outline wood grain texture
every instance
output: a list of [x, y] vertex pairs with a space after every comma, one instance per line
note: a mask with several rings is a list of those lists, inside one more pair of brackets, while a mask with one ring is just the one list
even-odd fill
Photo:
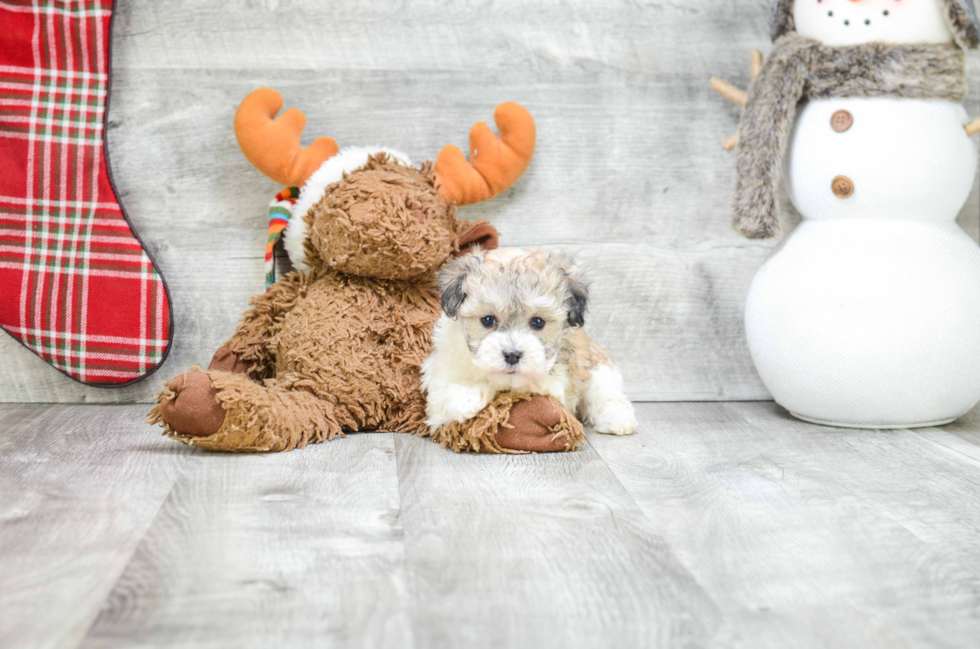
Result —
[[[980, 635], [980, 565], [975, 552], [980, 543], [979, 446], [937, 428], [918, 431], [860, 431], [825, 428], [798, 422], [773, 404], [646, 404], [641, 407], [641, 428], [631, 445], [596, 436], [589, 441], [651, 520], [653, 531], [662, 536], [719, 607], [724, 621], [713, 640], [719, 646], [743, 645], [757, 647], [859, 647], [971, 646]], [[960, 425], [975, 436], [977, 423], [971, 416]]]
[[151, 433], [141, 421], [144, 406], [107, 407], [5, 406], [0, 409], [0, 589], [0, 647], [76, 647], [97, 616], [103, 599], [110, 593], [180, 473], [187, 454], [170, 441]]
[[130, 646], [133, 638], [145, 638], [146, 646], [163, 647], [204, 646], [264, 647], [321, 646], [410, 647], [411, 639], [393, 435], [359, 435], [292, 453], [247, 456], [195, 453], [187, 471], [175, 485], [105, 604], [82, 647]]
[[362, 434], [282, 455], [221, 455], [179, 445], [133, 423], [141, 406], [0, 406], [0, 646], [9, 647], [560, 647], [734, 647], [770, 648], [973, 647], [980, 630], [980, 422], [977, 411], [948, 428], [882, 432], [831, 429], [798, 422], [770, 403], [640, 404], [640, 431], [632, 438], [590, 435], [583, 451], [565, 455], [508, 457], [455, 455], [424, 439], [394, 434]]
[[[214, 349], [229, 335], [252, 294], [261, 291], [267, 202], [280, 189], [249, 166], [237, 149], [230, 122], [238, 101], [255, 86], [273, 85], [308, 115], [307, 142], [317, 135], [334, 136], [341, 145], [382, 143], [405, 151], [418, 161], [433, 157], [444, 144], [465, 145], [470, 124], [490, 118], [498, 101], [524, 102], [538, 121], [539, 145], [528, 173], [514, 188], [492, 202], [460, 210], [463, 218], [492, 220], [506, 245], [544, 245], [576, 251], [589, 266], [595, 289], [588, 329], [623, 363], [629, 394], [637, 400], [768, 399], [749, 358], [742, 328], [742, 304], [755, 271], [777, 242], [749, 242], [738, 237], [727, 225], [735, 159], [719, 143], [736, 129], [738, 110], [710, 90], [706, 81], [714, 74], [744, 87], [749, 77], [749, 52], [756, 47], [767, 51], [768, 0], [658, 2], [615, 0], [422, 2], [285, 0], [206, 2], [199, 0], [119, 3], [113, 42], [115, 58], [109, 136], [110, 154], [121, 198], [167, 279], [175, 306], [176, 339], [170, 358], [158, 376], [119, 391], [87, 388], [66, 379], [7, 336], [0, 336], [0, 402], [148, 402], [160, 381], [195, 363], [206, 363]], [[980, 231], [980, 194], [975, 190], [959, 221], [974, 238]], [[972, 82], [968, 111], [980, 114], [980, 89]], [[976, 57], [969, 58], [971, 80], [980, 73]], [[790, 228], [799, 219], [789, 211]]]
[[480, 457], [454, 455], [425, 440], [402, 436], [395, 438], [406, 540], [406, 559], [412, 574], [413, 625], [417, 642], [421, 647], [668, 647], [705, 645], [718, 623], [715, 606], [651, 528], [627, 492], [590, 448], [568, 455]]

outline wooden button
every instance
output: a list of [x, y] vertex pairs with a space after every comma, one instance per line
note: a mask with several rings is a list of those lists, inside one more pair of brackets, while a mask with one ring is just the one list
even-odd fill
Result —
[[831, 116], [831, 125], [834, 131], [839, 132], [846, 132], [853, 124], [854, 120], [852, 114], [846, 110], [838, 110]]
[[849, 198], [854, 192], [854, 185], [852, 181], [845, 176], [839, 176], [834, 178], [831, 185], [833, 193], [838, 197], [844, 199]]

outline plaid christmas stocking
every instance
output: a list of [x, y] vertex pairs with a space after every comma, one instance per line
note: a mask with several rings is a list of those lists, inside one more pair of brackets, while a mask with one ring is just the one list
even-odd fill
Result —
[[166, 357], [172, 336], [171, 307], [167, 288], [117, 200], [105, 151], [105, 124], [109, 86], [110, 29], [113, 6], [112, 0], [0, 0], [0, 324], [3, 328], [33, 352], [70, 377], [89, 385], [116, 386], [139, 380], [155, 370]]

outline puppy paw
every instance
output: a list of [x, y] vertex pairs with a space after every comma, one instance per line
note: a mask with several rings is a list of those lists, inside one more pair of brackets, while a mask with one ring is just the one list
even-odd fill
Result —
[[465, 422], [473, 418], [488, 405], [489, 401], [480, 389], [467, 385], [455, 385], [435, 393], [430, 393], [427, 410], [430, 420], [436, 422], [440, 425], [446, 422]]
[[455, 405], [461, 421], [469, 420], [476, 416], [480, 411], [489, 404], [479, 390], [473, 390], [460, 394]]
[[633, 434], [638, 426], [633, 406], [628, 402], [609, 402], [603, 408], [592, 423], [596, 432], [603, 434], [622, 436]]

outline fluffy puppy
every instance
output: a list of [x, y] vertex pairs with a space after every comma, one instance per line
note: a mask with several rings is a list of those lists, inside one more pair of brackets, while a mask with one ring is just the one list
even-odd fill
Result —
[[558, 255], [541, 250], [502, 248], [491, 251], [477, 250], [453, 260], [440, 274], [442, 314], [434, 326], [431, 353], [422, 366], [422, 386], [427, 394], [427, 423], [433, 432], [450, 421], [462, 422], [472, 419], [502, 391], [519, 392], [551, 396], [597, 432], [624, 436], [636, 431], [635, 411], [624, 392], [622, 375], [607, 352], [589, 338], [582, 329], [588, 298], [587, 287]]

